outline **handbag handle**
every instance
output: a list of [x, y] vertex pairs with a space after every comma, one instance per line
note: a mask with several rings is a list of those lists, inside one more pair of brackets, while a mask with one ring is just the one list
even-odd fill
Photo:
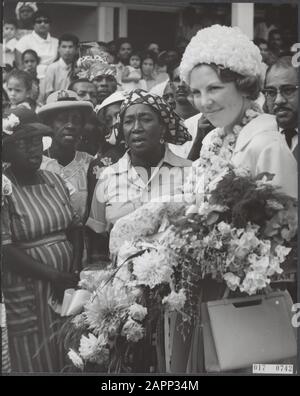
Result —
[[257, 306], [262, 304], [262, 298], [257, 298], [259, 299], [253, 300], [244, 301], [233, 303], [231, 304], [236, 308], [241, 308], [253, 306]]

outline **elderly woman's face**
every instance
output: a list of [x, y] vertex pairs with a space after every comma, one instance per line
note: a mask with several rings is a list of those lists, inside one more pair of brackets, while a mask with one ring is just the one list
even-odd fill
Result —
[[165, 131], [158, 114], [148, 105], [144, 104], [134, 104], [125, 111], [123, 122], [123, 131], [126, 143], [132, 152], [141, 154], [155, 152], [158, 148], [160, 144], [160, 139], [164, 136]]
[[60, 111], [53, 115], [50, 123], [53, 130], [55, 142], [61, 146], [67, 148], [72, 148], [74, 149], [79, 140], [84, 121], [83, 116], [81, 112], [75, 109], [66, 109]]
[[9, 157], [13, 159], [12, 166], [25, 172], [30, 173], [37, 171], [40, 167], [42, 160], [43, 149], [42, 136], [32, 136], [34, 137], [23, 138], [17, 139], [14, 143], [9, 146]]
[[195, 66], [190, 75], [190, 86], [193, 105], [196, 109], [203, 113], [206, 118], [216, 127], [225, 127], [233, 125], [239, 118], [243, 110], [244, 102], [244, 97], [241, 92], [237, 90], [234, 82], [224, 83], [220, 80], [214, 69], [206, 65]]

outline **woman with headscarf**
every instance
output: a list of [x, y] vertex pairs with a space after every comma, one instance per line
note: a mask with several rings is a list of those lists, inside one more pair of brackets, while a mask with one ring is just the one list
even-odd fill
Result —
[[15, 12], [18, 22], [18, 37], [19, 39], [25, 35], [31, 33], [33, 30], [33, 17], [34, 13], [38, 11], [38, 6], [37, 8], [36, 2], [18, 2], [16, 7]]
[[175, 155], [169, 149], [167, 143], [182, 144], [191, 138], [179, 116], [158, 96], [149, 93], [141, 89], [137, 89], [129, 94], [122, 104], [119, 115], [119, 121], [117, 126], [119, 133], [124, 134], [125, 142], [128, 149], [124, 156], [115, 164], [105, 169], [102, 173], [96, 187], [91, 207], [90, 215], [86, 225], [98, 233], [109, 232], [115, 222], [122, 217], [151, 200], [159, 200], [166, 196], [170, 196], [181, 193], [187, 168], [192, 163]]
[[12, 109], [3, 122], [3, 157], [9, 164], [4, 173], [11, 183], [12, 190], [10, 195], [5, 196], [1, 214], [3, 266], [2, 284], [6, 307], [11, 367], [12, 372], [60, 372], [65, 364], [62, 346], [57, 337], [62, 323], [59, 317], [49, 305], [53, 299], [61, 301], [65, 289], [75, 287], [79, 279], [77, 272], [80, 268], [82, 252], [79, 241], [81, 224], [79, 218], [75, 215], [71, 205], [69, 192], [63, 181], [59, 176], [49, 172], [40, 170], [43, 150], [42, 137], [51, 134], [51, 129], [40, 122], [33, 111], [23, 108]]

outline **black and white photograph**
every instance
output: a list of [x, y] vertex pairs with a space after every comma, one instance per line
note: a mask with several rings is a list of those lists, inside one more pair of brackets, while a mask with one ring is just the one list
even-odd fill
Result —
[[297, 335], [300, 325], [300, 289], [297, 275], [298, 217], [298, 115], [300, 48], [297, 1], [238, 2], [173, 0], [59, 1], [21, 2], [2, 0], [2, 186], [1, 205], [1, 343], [3, 376], [102, 376], [101, 390], [124, 390], [130, 393], [142, 388], [128, 378], [121, 386], [111, 380], [117, 376], [160, 378], [155, 382], [147, 381], [144, 390], [200, 390], [199, 376], [255, 375], [298, 376], [300, 368]]

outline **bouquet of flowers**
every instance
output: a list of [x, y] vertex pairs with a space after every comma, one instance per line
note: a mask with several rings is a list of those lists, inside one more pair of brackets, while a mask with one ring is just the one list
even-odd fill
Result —
[[81, 280], [80, 286], [92, 292], [91, 298], [84, 308], [83, 312], [72, 319], [72, 336], [76, 341], [68, 354], [76, 366], [81, 367], [88, 363], [93, 362], [100, 364], [104, 371], [132, 371], [132, 355], [142, 346], [151, 344], [151, 335], [162, 312], [175, 311], [181, 313], [183, 319], [182, 323], [188, 323], [196, 317], [200, 290], [199, 281], [208, 278], [223, 283], [231, 290], [252, 295], [266, 289], [272, 280], [283, 273], [281, 266], [292, 251], [290, 245], [297, 232], [297, 202], [292, 198], [285, 196], [269, 183], [273, 175], [265, 174], [254, 179], [247, 173], [229, 166], [226, 172], [201, 200], [192, 205], [185, 203], [149, 203], [117, 222], [111, 234], [111, 249], [116, 257], [114, 264], [106, 271], [92, 272]]

